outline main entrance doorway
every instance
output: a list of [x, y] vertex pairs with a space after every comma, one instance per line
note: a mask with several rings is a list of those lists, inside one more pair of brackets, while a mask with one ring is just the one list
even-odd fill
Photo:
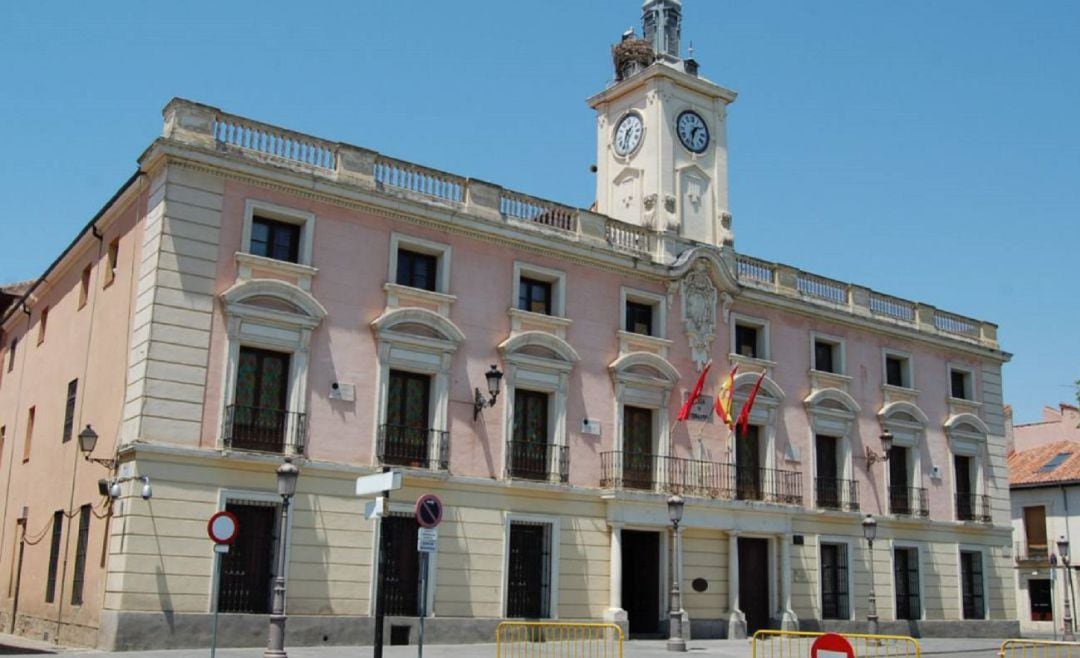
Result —
[[660, 607], [660, 532], [622, 530], [622, 571], [623, 575], [622, 598], [621, 607], [627, 612], [630, 635], [656, 635], [659, 631]]
[[761, 629], [769, 627], [769, 562], [768, 558], [769, 546], [767, 539], [738, 537], [739, 579], [739, 605], [746, 618], [746, 631], [748, 636]]

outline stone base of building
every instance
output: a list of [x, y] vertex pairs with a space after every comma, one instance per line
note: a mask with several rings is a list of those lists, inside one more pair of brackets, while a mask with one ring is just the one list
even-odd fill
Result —
[[17, 615], [12, 631], [11, 616], [9, 611], [0, 611], [0, 632], [7, 633], [33, 640], [37, 640], [61, 646], [80, 647], [95, 647], [99, 629], [65, 622], [60, 624], [53, 620], [22, 614]]
[[690, 639], [724, 639], [728, 637], [728, 620], [724, 619], [692, 619], [690, 623]]
[[[1020, 623], [1016, 620], [933, 620], [891, 621], [881, 620], [878, 624], [878, 634], [908, 636], [917, 638], [926, 637], [980, 637], [1001, 638], [1020, 637]], [[814, 632], [869, 633], [869, 623], [864, 620], [859, 621], [800, 619], [800, 630]]]

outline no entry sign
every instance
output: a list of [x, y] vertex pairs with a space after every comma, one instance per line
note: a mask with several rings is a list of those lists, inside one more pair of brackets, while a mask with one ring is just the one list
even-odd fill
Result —
[[810, 658], [854, 658], [855, 654], [852, 646], [848, 640], [842, 635], [834, 633], [827, 633], [818, 637], [811, 646], [810, 651]]
[[441, 500], [433, 494], [424, 494], [417, 500], [415, 508], [415, 516], [418, 523], [422, 528], [435, 528], [441, 522], [443, 513], [443, 506]]
[[238, 531], [238, 520], [236, 516], [230, 512], [226, 511], [220, 511], [211, 516], [208, 522], [207, 529], [209, 537], [217, 544], [231, 544], [234, 540]]

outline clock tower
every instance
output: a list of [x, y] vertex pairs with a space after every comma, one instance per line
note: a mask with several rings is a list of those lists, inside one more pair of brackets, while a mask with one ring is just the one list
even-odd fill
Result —
[[719, 246], [733, 244], [728, 201], [726, 129], [726, 107], [735, 100], [736, 94], [699, 76], [697, 63], [692, 57], [680, 58], [682, 0], [645, 0], [643, 7], [643, 37], [639, 38], [631, 28], [613, 48], [615, 83], [587, 101], [597, 113], [597, 212], [661, 233]]

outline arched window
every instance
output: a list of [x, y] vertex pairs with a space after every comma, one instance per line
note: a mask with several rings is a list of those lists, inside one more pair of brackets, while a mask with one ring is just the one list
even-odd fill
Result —
[[853, 450], [852, 445], [857, 426], [856, 420], [861, 408], [846, 391], [834, 388], [818, 389], [804, 400], [810, 422], [813, 457], [815, 503], [817, 508], [850, 511], [859, 511], [859, 497], [858, 486], [854, 478], [852, 462]]
[[[884, 406], [877, 414], [883, 430], [889, 431], [893, 436], [893, 446], [887, 462], [883, 466], [887, 491], [888, 510], [892, 514], [906, 516], [929, 516], [927, 492], [923, 485], [923, 471], [920, 446], [924, 443], [928, 418], [915, 404], [904, 401], [895, 401]], [[869, 439], [871, 451], [880, 452], [880, 445], [876, 437]]]
[[609, 365], [615, 392], [615, 428], [611, 451], [602, 455], [603, 479], [623, 488], [654, 490], [663, 482], [667, 472], [662, 462], [671, 455], [669, 405], [671, 392], [679, 379], [678, 371], [666, 360], [652, 353], [632, 352], [617, 359]]
[[955, 519], [961, 521], [972, 521], [988, 523], [992, 521], [989, 498], [985, 493], [987, 489], [985, 479], [986, 452], [985, 447], [989, 428], [980, 418], [970, 413], [959, 413], [950, 417], [944, 425], [952, 455], [952, 470], [950, 474], [953, 483]]

